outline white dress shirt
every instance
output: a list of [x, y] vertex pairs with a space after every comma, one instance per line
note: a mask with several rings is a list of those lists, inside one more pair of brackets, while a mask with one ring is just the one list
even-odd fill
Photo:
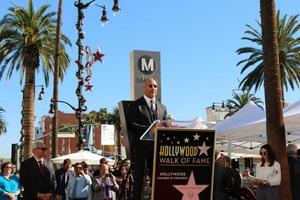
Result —
[[280, 164], [276, 161], [273, 162], [275, 163], [271, 166], [267, 166], [265, 163], [265, 166], [261, 166], [261, 162], [257, 163], [256, 168], [256, 178], [266, 180], [269, 182], [270, 182], [271, 186], [276, 186], [280, 185], [281, 179], [281, 169]]
[[155, 101], [156, 103], [156, 99], [155, 98], [151, 99], [150, 98], [145, 95], [144, 96], [145, 101], [146, 99], [147, 104], [149, 107], [150, 109], [151, 107], [151, 101], [152, 99], [152, 101], [153, 110], [157, 110], [156, 109], [155, 105], [156, 107]]

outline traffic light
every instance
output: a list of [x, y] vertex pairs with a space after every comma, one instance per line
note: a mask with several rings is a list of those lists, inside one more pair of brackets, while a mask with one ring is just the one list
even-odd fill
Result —
[[11, 161], [13, 164], [17, 164], [18, 157], [18, 153], [19, 145], [17, 144], [12, 144], [11, 149]]

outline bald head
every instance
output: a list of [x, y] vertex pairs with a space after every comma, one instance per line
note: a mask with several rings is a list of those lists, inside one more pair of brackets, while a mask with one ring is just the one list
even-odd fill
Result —
[[297, 154], [297, 146], [296, 145], [291, 143], [291, 145], [290, 143], [287, 147], [287, 152], [288, 156], [295, 156], [296, 158]]
[[151, 99], [155, 98], [156, 95], [158, 90], [158, 86], [156, 80], [152, 78], [151, 78], [147, 80], [146, 79], [144, 86], [144, 94]]

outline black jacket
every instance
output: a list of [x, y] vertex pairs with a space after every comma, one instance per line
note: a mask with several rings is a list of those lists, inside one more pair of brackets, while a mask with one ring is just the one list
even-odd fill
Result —
[[52, 162], [44, 159], [44, 176], [41, 175], [40, 172], [38, 163], [34, 157], [32, 157], [22, 162], [20, 170], [20, 180], [22, 185], [24, 189], [24, 193], [23, 195], [25, 200], [36, 200], [37, 198], [37, 193], [55, 193], [56, 186], [56, 182], [55, 171]]

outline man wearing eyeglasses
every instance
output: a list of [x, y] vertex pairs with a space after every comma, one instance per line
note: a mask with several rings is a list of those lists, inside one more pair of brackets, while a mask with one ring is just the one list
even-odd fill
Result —
[[90, 190], [91, 184], [92, 186], [92, 181], [89, 175], [84, 173], [83, 167], [81, 163], [76, 163], [74, 166], [75, 173], [74, 175], [70, 177], [67, 188], [66, 195], [66, 199], [69, 200], [88, 200]]
[[143, 134], [155, 120], [167, 120], [167, 112], [166, 107], [157, 100], [156, 97], [158, 90], [158, 86], [156, 80], [152, 78], [149, 79], [144, 82], [144, 95], [135, 101], [130, 108], [128, 112], [128, 124], [129, 130], [132, 134], [133, 138], [132, 140], [130, 149], [132, 160], [134, 163], [134, 200], [140, 200], [142, 196], [143, 180], [147, 170], [148, 172], [148, 176], [152, 177], [153, 157], [154, 145], [153, 141], [140, 140], [140, 138]]
[[45, 159], [47, 148], [42, 141], [35, 141], [32, 146], [33, 152], [33, 156], [30, 158], [22, 162], [20, 172], [20, 177], [21, 183], [24, 189], [24, 199], [37, 200], [49, 200], [54, 199], [54, 192], [56, 188], [56, 179], [54, 167], [51, 161]]

